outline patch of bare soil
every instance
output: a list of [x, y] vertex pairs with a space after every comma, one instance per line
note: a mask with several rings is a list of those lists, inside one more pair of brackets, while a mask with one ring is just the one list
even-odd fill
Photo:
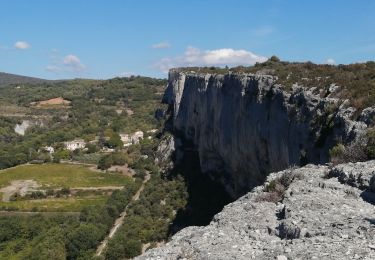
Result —
[[10, 200], [10, 198], [13, 194], [18, 193], [22, 196], [24, 196], [28, 193], [36, 190], [39, 186], [37, 182], [33, 180], [13, 180], [10, 185], [7, 186], [0, 189], [0, 193], [1, 191], [3, 193], [2, 200], [6, 202]]
[[111, 166], [108, 170], [110, 172], [117, 172], [127, 176], [132, 177], [135, 173], [135, 171], [129, 167], [128, 166], [127, 164], [123, 165], [115, 165]]
[[126, 109], [126, 112], [128, 116], [130, 116], [134, 114], [134, 111], [130, 109]]
[[56, 97], [58, 98], [47, 99], [49, 100], [44, 100], [37, 102], [33, 102], [30, 104], [39, 107], [45, 106], [58, 105], [70, 105], [71, 101], [63, 99], [62, 97]]

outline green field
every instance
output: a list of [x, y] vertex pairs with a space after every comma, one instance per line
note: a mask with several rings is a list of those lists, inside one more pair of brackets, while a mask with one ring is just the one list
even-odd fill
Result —
[[104, 205], [109, 196], [94, 196], [96, 197], [82, 198], [55, 198], [51, 199], [29, 200], [14, 201], [6, 202], [0, 201], [0, 210], [18, 211], [22, 211], [55, 212], [79, 212], [83, 208], [87, 206], [100, 206]]
[[[62, 164], [42, 164], [40, 165], [23, 165], [0, 171], [0, 188], [8, 187], [12, 181], [27, 180], [33, 180], [37, 182], [40, 187], [37, 189], [59, 189], [64, 187], [68, 187], [72, 189], [82, 187], [100, 188], [101, 187], [125, 187], [134, 181], [131, 178], [120, 174], [104, 173], [92, 170], [85, 166], [80, 165]], [[73, 193], [67, 196], [57, 197], [50, 197], [39, 199], [24, 199], [13, 201], [0, 201], [0, 210], [17, 211], [60, 212], [78, 212], [83, 208], [91, 205], [96, 206], [100, 206], [104, 205], [108, 198], [110, 193], [90, 189], [86, 192], [85, 190]]]
[[43, 187], [55, 188], [66, 187], [74, 188], [75, 187], [89, 187], [112, 186], [124, 186], [132, 180], [129, 177], [118, 174], [111, 174], [98, 172], [90, 170], [88, 167], [79, 165], [61, 164], [43, 164], [39, 165], [23, 165], [0, 171], [0, 188], [9, 185], [14, 180], [34, 180]]

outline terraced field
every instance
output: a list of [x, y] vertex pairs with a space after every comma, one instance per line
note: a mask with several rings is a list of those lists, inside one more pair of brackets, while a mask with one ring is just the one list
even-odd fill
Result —
[[86, 166], [65, 164], [44, 164], [40, 165], [24, 165], [0, 171], [0, 189], [2, 201], [0, 203], [0, 209], [10, 211], [72, 212], [79, 212], [84, 206], [94, 205], [98, 206], [103, 205], [114, 190], [125, 188], [129, 183], [133, 181], [130, 177], [120, 174], [106, 173], [95, 171]]

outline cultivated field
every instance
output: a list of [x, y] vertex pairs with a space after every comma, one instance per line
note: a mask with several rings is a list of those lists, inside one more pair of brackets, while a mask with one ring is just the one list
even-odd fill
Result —
[[104, 204], [110, 194], [115, 190], [126, 188], [127, 184], [133, 181], [130, 177], [125, 176], [121, 174], [111, 174], [94, 171], [87, 167], [81, 165], [59, 164], [43, 164], [41, 165], [24, 165], [0, 171], [0, 191], [1, 195], [0, 210], [21, 211], [41, 211], [56, 212], [60, 211], [69, 212], [79, 212], [84, 206], [94, 205], [98, 206]]
[[125, 186], [131, 179], [119, 174], [110, 174], [93, 171], [88, 168], [88, 167], [80, 165], [62, 164], [42, 164], [40, 165], [24, 165], [0, 171], [0, 188], [8, 185], [15, 180], [33, 180], [43, 187], [47, 188], [71, 187], [69, 188], [80, 187], [89, 187], [112, 186]]

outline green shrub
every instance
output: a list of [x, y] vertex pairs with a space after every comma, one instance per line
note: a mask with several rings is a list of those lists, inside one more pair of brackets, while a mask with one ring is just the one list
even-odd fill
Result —
[[276, 56], [274, 55], [270, 57], [269, 60], [269, 61], [276, 62], [280, 62], [280, 59]]
[[331, 162], [333, 162], [335, 164], [339, 163], [343, 160], [345, 152], [345, 146], [343, 144], [339, 143], [331, 149], [330, 149], [329, 153]]
[[105, 155], [101, 157], [98, 163], [98, 169], [105, 170], [106, 170], [112, 166], [113, 162], [112, 156], [110, 155]]
[[373, 128], [369, 130], [368, 129], [367, 136], [368, 139], [366, 147], [366, 152], [369, 160], [370, 159], [375, 159], [375, 128]]
[[265, 201], [272, 202], [276, 203], [282, 200], [285, 192], [293, 181], [297, 179], [302, 179], [303, 177], [300, 173], [296, 173], [292, 171], [288, 171], [288, 172], [283, 173], [280, 177], [276, 178], [268, 183], [264, 188], [264, 192], [260, 194], [256, 199], [255, 197], [255, 201], [260, 202]]

